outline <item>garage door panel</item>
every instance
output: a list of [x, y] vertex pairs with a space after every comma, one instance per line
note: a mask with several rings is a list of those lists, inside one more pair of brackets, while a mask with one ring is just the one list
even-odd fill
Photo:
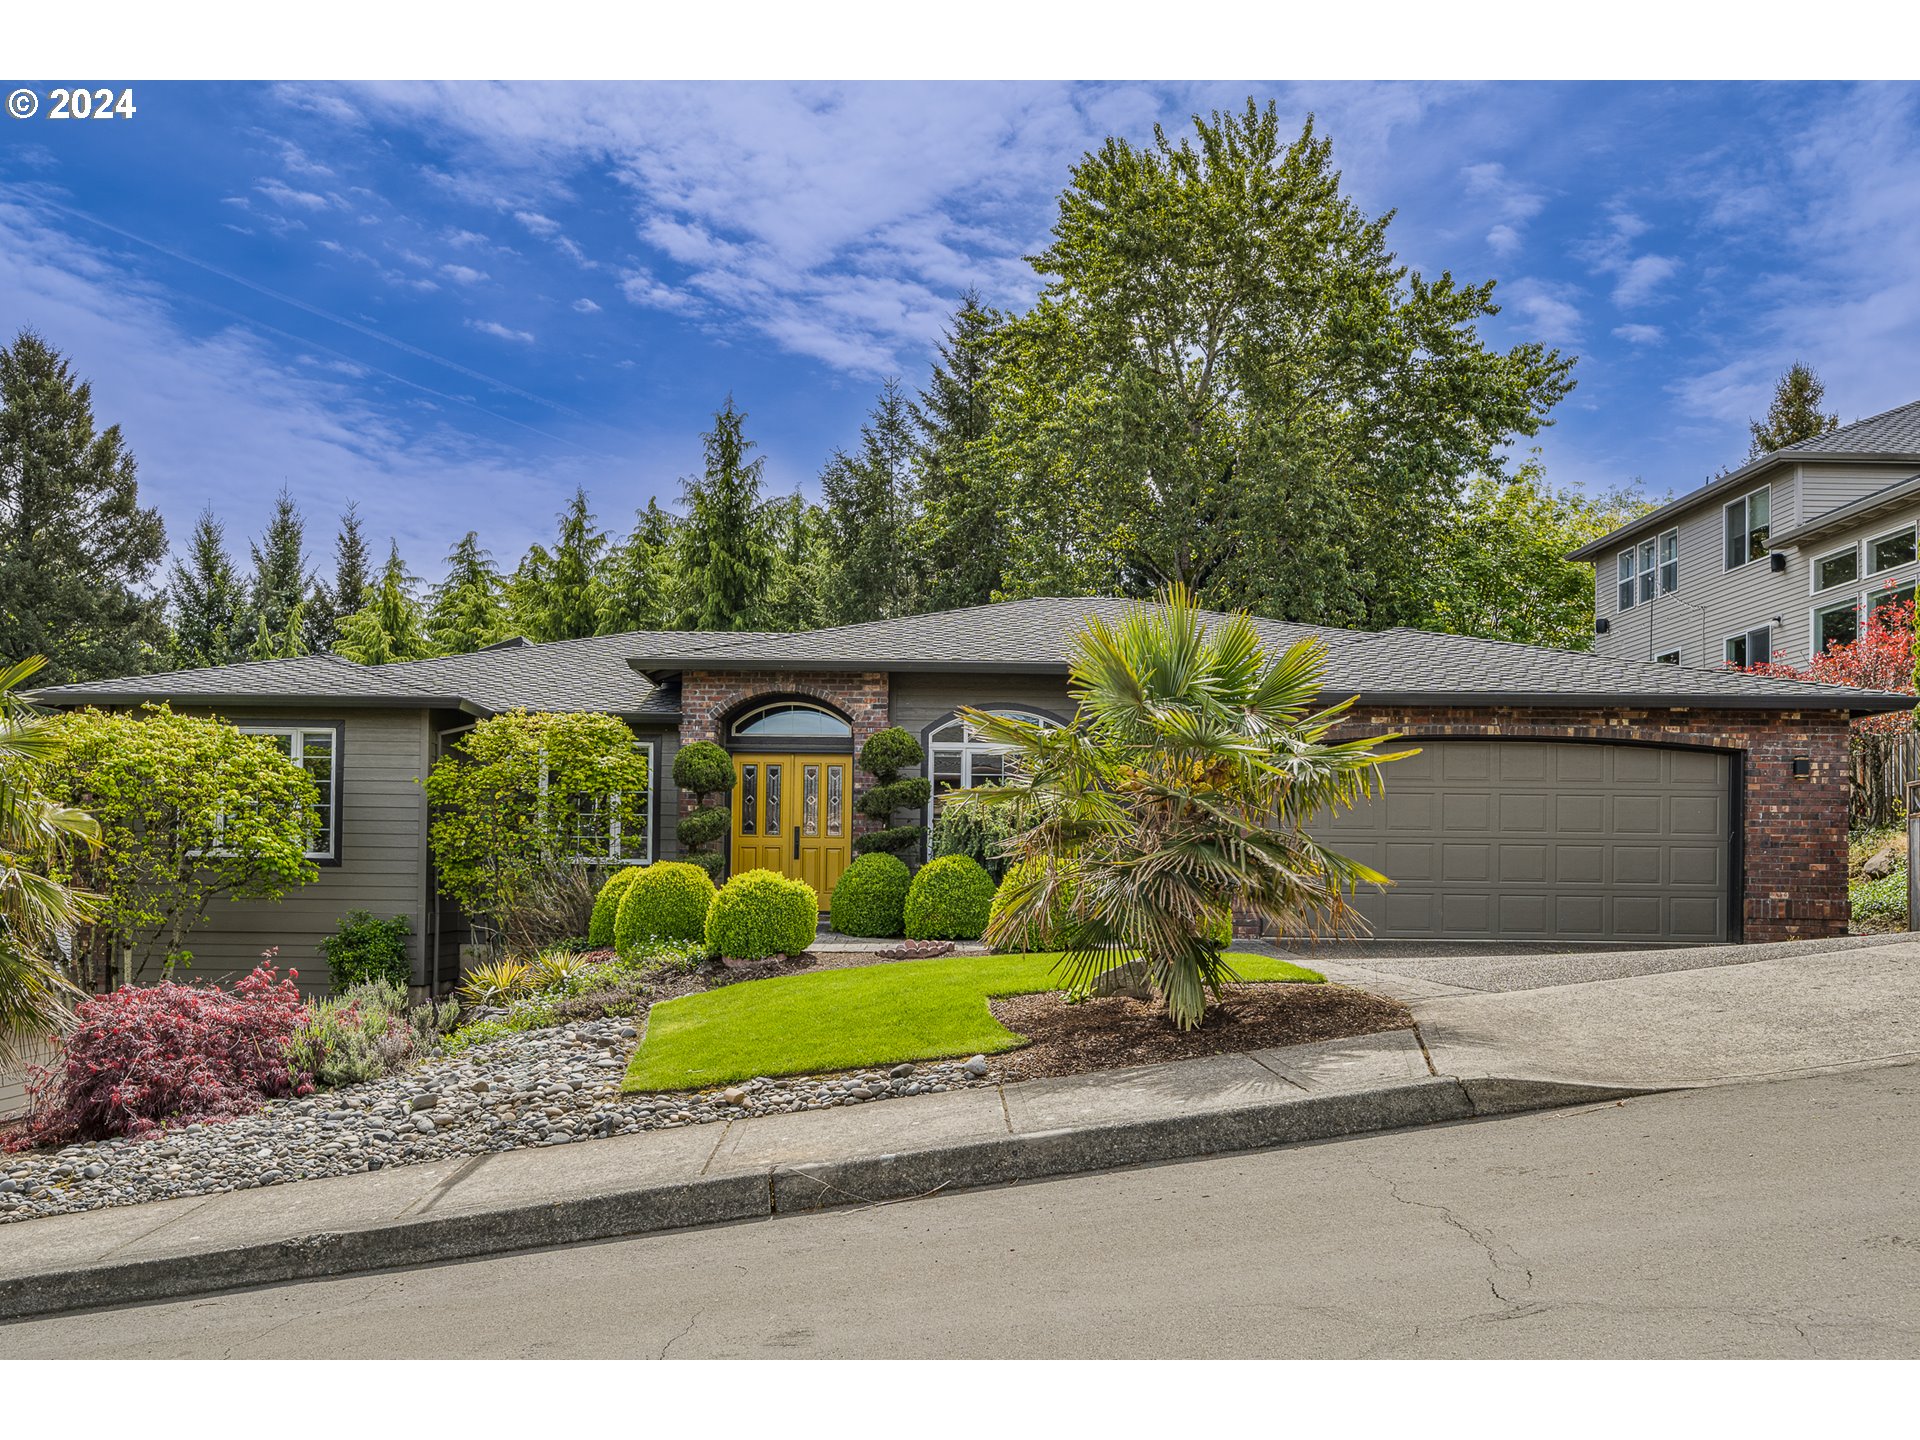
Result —
[[1535, 939], [1711, 942], [1729, 937], [1733, 851], [1728, 832], [1733, 760], [1724, 754], [1602, 744], [1464, 741], [1425, 742], [1421, 756], [1386, 767], [1386, 796], [1319, 828], [1320, 837], [1398, 882], [1384, 896], [1364, 897], [1356, 906], [1382, 938]]

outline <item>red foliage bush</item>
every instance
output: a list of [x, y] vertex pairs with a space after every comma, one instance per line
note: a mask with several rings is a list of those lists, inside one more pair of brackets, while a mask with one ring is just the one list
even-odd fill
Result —
[[164, 1123], [225, 1119], [253, 1112], [267, 1098], [311, 1091], [310, 1077], [290, 1071], [285, 1045], [307, 1016], [291, 970], [282, 980], [264, 963], [228, 991], [209, 985], [166, 982], [152, 986], [130, 986], [85, 1001], [77, 1008], [77, 1027], [66, 1036], [61, 1060], [31, 1076], [33, 1108], [23, 1124], [0, 1138], [0, 1151], [146, 1133]]

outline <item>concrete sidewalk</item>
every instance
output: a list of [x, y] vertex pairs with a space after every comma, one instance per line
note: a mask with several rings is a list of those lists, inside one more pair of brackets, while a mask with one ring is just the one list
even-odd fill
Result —
[[553, 1245], [1270, 1146], [1686, 1087], [1920, 1059], [1920, 942], [1899, 936], [1804, 945], [1471, 958], [1459, 955], [1310, 958], [1332, 978], [1410, 1000], [1418, 1031], [670, 1130], [559, 1147], [512, 1151], [328, 1179], [26, 1221], [0, 1226], [0, 1319]]

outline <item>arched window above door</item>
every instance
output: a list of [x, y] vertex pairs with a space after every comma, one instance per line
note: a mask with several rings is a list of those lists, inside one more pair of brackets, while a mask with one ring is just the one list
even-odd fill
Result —
[[732, 723], [728, 734], [735, 740], [806, 739], [810, 740], [843, 739], [851, 744], [852, 728], [847, 720], [824, 707], [797, 701], [781, 701], [763, 705], [746, 712]]

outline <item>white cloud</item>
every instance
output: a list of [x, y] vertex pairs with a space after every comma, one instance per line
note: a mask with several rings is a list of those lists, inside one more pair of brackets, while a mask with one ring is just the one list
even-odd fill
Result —
[[1642, 305], [1656, 298], [1660, 286], [1680, 270], [1682, 264], [1677, 258], [1654, 254], [1637, 256], [1624, 264], [1618, 272], [1619, 278], [1612, 291], [1612, 298], [1617, 305], [1628, 308]]
[[1504, 258], [1517, 252], [1522, 246], [1522, 239], [1519, 233], [1513, 226], [1503, 223], [1494, 226], [1488, 231], [1485, 238], [1488, 245], [1498, 255]]
[[514, 213], [514, 217], [530, 232], [543, 238], [550, 237], [560, 232], [561, 226], [549, 217], [539, 213], [520, 210]]
[[602, 307], [591, 299], [582, 297], [573, 302], [572, 307], [575, 311], [584, 314], [595, 314], [601, 312]]
[[492, 320], [477, 321], [469, 319], [465, 322], [468, 327], [480, 332], [494, 337], [519, 343], [532, 344], [536, 338], [528, 331], [514, 329]]
[[438, 273], [462, 285], [472, 285], [488, 278], [486, 273], [468, 266], [452, 263], [440, 265]]
[[295, 189], [276, 178], [268, 178], [257, 183], [255, 189], [281, 206], [316, 211], [331, 208], [333, 203], [328, 197], [313, 192]]
[[1497, 297], [1508, 308], [1517, 309], [1529, 319], [1533, 336], [1547, 344], [1562, 345], [1577, 342], [1582, 332], [1584, 316], [1573, 298], [1578, 294], [1570, 285], [1529, 277], [1502, 285]]
[[1677, 257], [1650, 253], [1633, 255], [1633, 242], [1651, 229], [1650, 224], [1634, 212], [1616, 205], [1610, 213], [1607, 232], [1578, 249], [1577, 254], [1591, 265], [1595, 272], [1616, 277], [1610, 296], [1615, 304], [1623, 308], [1636, 308], [1660, 298], [1660, 288], [1683, 267]]
[[1641, 345], [1660, 344], [1664, 339], [1664, 333], [1660, 326], [1638, 323], [1628, 323], [1615, 327], [1611, 332], [1613, 336], [1636, 346]]
[[698, 303], [695, 297], [684, 292], [676, 291], [663, 284], [649, 271], [643, 268], [636, 268], [623, 272], [620, 284], [621, 293], [633, 304], [648, 308], [670, 311], [685, 311], [697, 308]]

